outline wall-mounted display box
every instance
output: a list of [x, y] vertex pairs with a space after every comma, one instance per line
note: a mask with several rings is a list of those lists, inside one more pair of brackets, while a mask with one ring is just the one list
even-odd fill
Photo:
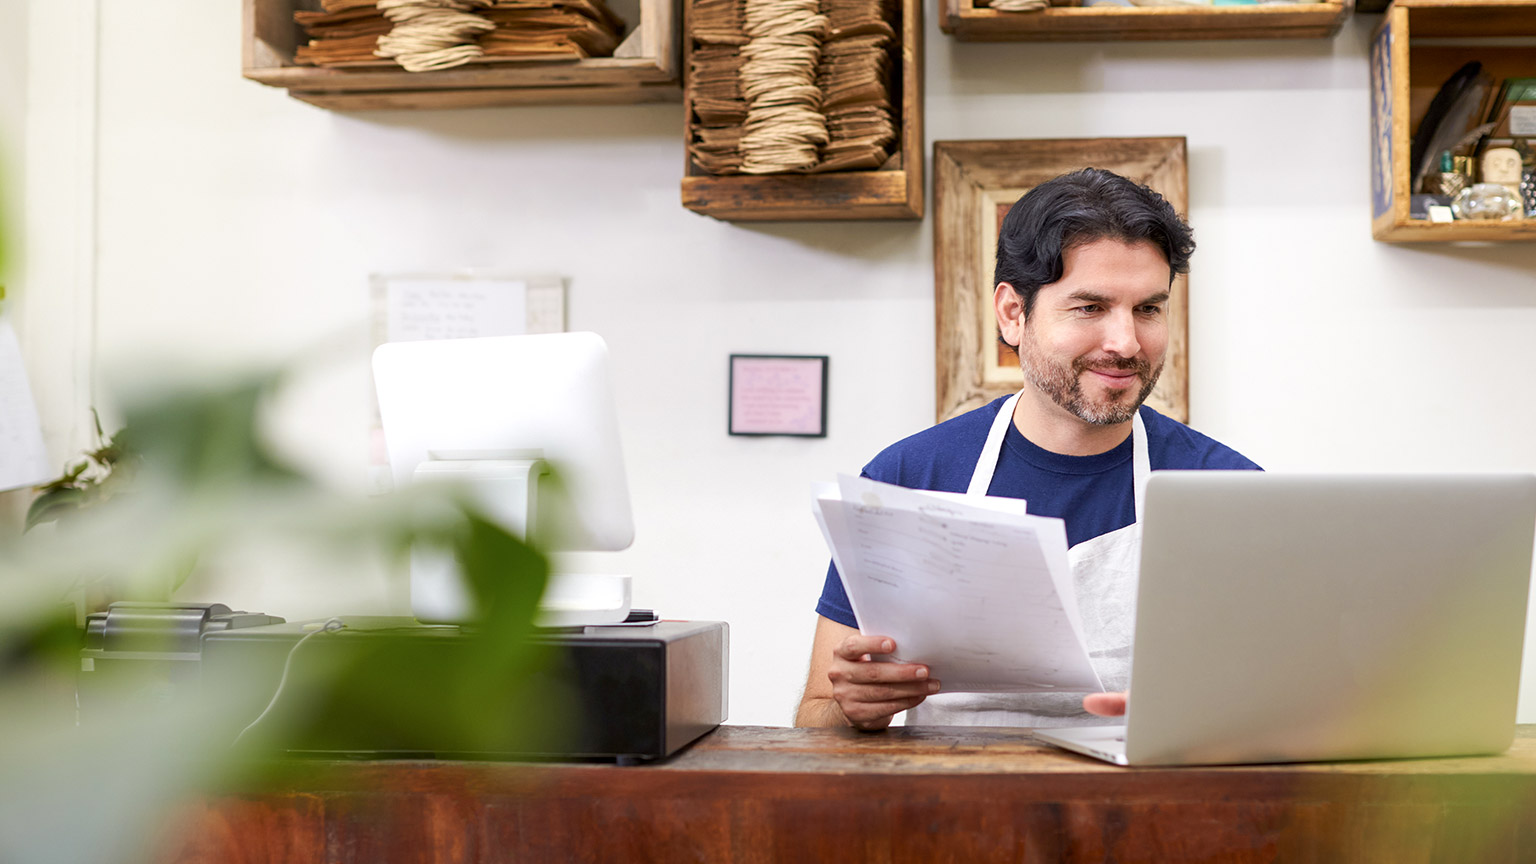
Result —
[[1054, 6], [1035, 11], [1013, 12], [991, 9], [988, 0], [941, 0], [940, 29], [962, 41], [1082, 41], [1318, 38], [1335, 35], [1352, 10], [1353, 0], [1310, 3], [1190, 7], [1186, 6], [1088, 7]]
[[1440, 87], [1464, 64], [1476, 60], [1495, 83], [1506, 78], [1536, 77], [1536, 50], [1529, 41], [1536, 36], [1536, 0], [1394, 0], [1376, 34], [1371, 51], [1373, 238], [1396, 242], [1536, 240], [1536, 218], [1504, 222], [1460, 221], [1440, 223], [1410, 218], [1410, 150], [1412, 138]]
[[332, 110], [443, 109], [535, 104], [604, 104], [678, 101], [681, 97], [678, 55], [676, 0], [609, 0], [608, 5], [629, 24], [625, 37], [614, 56], [568, 61], [523, 61], [464, 66], [429, 72], [408, 72], [384, 60], [378, 68], [326, 68], [295, 63], [295, 50], [305, 42], [304, 30], [294, 22], [294, 11], [320, 11], [320, 0], [243, 0], [243, 76], [270, 86], [287, 88], [293, 97]]
[[[707, 172], [687, 155], [681, 188], [682, 203], [686, 208], [725, 220], [754, 221], [921, 219], [924, 211], [922, 99], [922, 0], [900, 0], [898, 37], [891, 87], [892, 104], [897, 110], [898, 141], [892, 156], [879, 170], [840, 171], [815, 174], [715, 175]], [[684, 0], [683, 69], [690, 69], [695, 40], [689, 37], [692, 0]], [[691, 93], [685, 90], [685, 140], [693, 141], [695, 116]]]

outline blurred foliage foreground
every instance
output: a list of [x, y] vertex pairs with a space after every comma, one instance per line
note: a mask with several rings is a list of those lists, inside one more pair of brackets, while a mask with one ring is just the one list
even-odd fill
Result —
[[[418, 737], [459, 742], [465, 750], [505, 748], [517, 710], [517, 683], [535, 672], [535, 650], [526, 638], [549, 568], [541, 555], [481, 515], [463, 491], [429, 484], [377, 498], [350, 497], [331, 491], [280, 463], [257, 436], [259, 414], [285, 376], [272, 373], [156, 394], [124, 406], [125, 426], [109, 445], [136, 458], [130, 485], [117, 481], [112, 495], [62, 516], [52, 530], [33, 531], [0, 553], [0, 862], [138, 860], [163, 841], [166, 808], [200, 790], [269, 778], [283, 763], [271, 757], [314, 737], [317, 726], [337, 723], [336, 704], [344, 703], [346, 723], [371, 725], [384, 738], [406, 726]], [[401, 567], [416, 542], [452, 548], [476, 600], [480, 626], [466, 629], [452, 664], [429, 670], [406, 670], [412, 658], [381, 651], [317, 652], [302, 644], [288, 656], [296, 673], [284, 685], [281, 706], [253, 725], [248, 704], [237, 714], [231, 700], [199, 698], [208, 681], [168, 687], [162, 672], [117, 662], [108, 696], [77, 710], [76, 680], [82, 673], [79, 598], [104, 595], [123, 600], [165, 600], [198, 562], [280, 544], [327, 563], [315, 568], [319, 579], [348, 559], [376, 567], [381, 556]], [[316, 633], [314, 638], [369, 642], [351, 629]], [[431, 680], [430, 694], [396, 682]], [[305, 652], [330, 659], [305, 665]], [[258, 704], [270, 699], [264, 684]]]

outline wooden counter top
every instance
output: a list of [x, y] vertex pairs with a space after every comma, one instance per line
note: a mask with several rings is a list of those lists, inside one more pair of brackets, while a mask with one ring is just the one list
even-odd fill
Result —
[[270, 785], [208, 797], [187, 807], [167, 861], [338, 861], [1037, 861], [1536, 861], [1536, 726], [1521, 727], [1508, 753], [1486, 757], [1267, 766], [1126, 769], [1036, 744], [1028, 729], [926, 727], [869, 734], [846, 730], [725, 726], [663, 763], [639, 766], [435, 761], [296, 762]]

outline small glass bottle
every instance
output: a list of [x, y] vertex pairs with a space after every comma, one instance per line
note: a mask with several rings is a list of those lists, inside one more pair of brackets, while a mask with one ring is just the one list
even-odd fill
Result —
[[1518, 220], [1522, 218], [1523, 208], [1520, 200], [1508, 187], [1497, 183], [1476, 183], [1458, 193], [1450, 205], [1456, 220], [1495, 221]]
[[1442, 151], [1440, 158], [1438, 171], [1426, 174], [1422, 186], [1424, 193], [1454, 196], [1463, 190], [1469, 183], [1469, 175], [1458, 169], [1457, 162], [1466, 162], [1454, 158], [1450, 151]]

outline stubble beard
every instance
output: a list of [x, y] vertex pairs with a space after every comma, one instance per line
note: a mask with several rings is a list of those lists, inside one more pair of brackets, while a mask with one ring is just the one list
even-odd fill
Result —
[[[1027, 333], [1021, 340], [1018, 353], [1025, 378], [1060, 407], [1089, 424], [1100, 426], [1116, 425], [1130, 421], [1154, 389], [1163, 367], [1161, 362], [1155, 369], [1146, 361], [1134, 358], [1106, 357], [1090, 363], [1081, 357], [1074, 358], [1069, 365], [1055, 362], [1043, 355]], [[1122, 397], [1109, 401], [1092, 401], [1084, 394], [1081, 381], [1083, 374], [1092, 369], [1133, 371], [1141, 382], [1141, 387], [1133, 400]]]

